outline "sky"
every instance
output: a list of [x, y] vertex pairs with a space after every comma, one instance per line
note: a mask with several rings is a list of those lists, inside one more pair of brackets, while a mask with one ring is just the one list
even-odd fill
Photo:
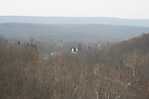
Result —
[[56, 16], [75, 17], [117, 17], [121, 18], [138, 19], [149, 19], [149, 8], [148, 3], [149, 5], [149, 0], [0, 0], [0, 16]]

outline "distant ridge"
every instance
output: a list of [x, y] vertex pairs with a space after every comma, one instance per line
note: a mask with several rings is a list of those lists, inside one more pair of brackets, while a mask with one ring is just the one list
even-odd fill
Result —
[[36, 23], [41, 24], [102, 24], [119, 25], [132, 26], [145, 27], [149, 27], [149, 19], [125, 19], [110, 17], [48, 17], [32, 16], [0, 16], [0, 23], [29, 23], [38, 24]]
[[143, 33], [149, 32], [149, 27], [144, 27], [126, 26], [109, 25], [97, 24], [44, 24], [26, 23], [0, 23], [0, 35], [10, 38], [16, 38], [27, 39], [31, 37], [32, 37], [39, 40], [47, 40], [52, 39], [56, 40], [73, 41], [83, 41], [88, 42], [105, 41], [116, 41], [125, 40], [132, 37], [137, 36]]

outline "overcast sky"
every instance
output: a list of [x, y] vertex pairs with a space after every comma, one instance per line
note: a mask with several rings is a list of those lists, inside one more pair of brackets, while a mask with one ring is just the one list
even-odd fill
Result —
[[63, 16], [84, 17], [84, 16], [91, 17], [89, 16], [96, 17], [100, 16], [103, 17], [111, 17], [130, 18], [149, 19], [149, 0], [0, 0], [0, 16], [5, 16], [9, 15], [16, 16]]

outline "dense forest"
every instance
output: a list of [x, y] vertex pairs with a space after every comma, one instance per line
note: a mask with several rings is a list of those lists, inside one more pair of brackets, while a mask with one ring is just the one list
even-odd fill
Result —
[[[45, 59], [42, 54], [44, 52], [41, 48], [42, 44], [33, 40], [27, 41], [21, 41], [17, 40], [15, 41], [11, 41], [1, 37], [0, 40], [0, 99], [149, 99], [149, 43], [149, 35], [148, 33], [123, 41], [110, 44], [110, 43], [103, 44], [98, 47], [99, 43], [85, 45], [84, 43], [67, 43], [63, 45], [60, 45], [55, 48], [49, 47], [49, 51]], [[75, 50], [71, 50], [72, 47], [77, 47], [76, 54], [71, 52]]]

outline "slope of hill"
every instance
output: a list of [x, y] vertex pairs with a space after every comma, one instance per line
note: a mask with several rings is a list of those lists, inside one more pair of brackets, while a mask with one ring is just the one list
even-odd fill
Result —
[[[149, 41], [149, 34], [144, 34], [141, 36], [137, 36], [130, 39], [126, 40], [116, 43], [113, 44], [106, 48], [106, 51], [104, 48], [104, 51], [100, 51], [103, 53], [99, 53], [99, 61], [103, 61], [105, 63], [109, 63], [111, 65], [117, 66], [122, 65], [122, 66], [126, 64], [125, 61], [126, 60], [128, 56], [135, 56], [139, 57], [149, 55], [149, 45], [148, 47]], [[129, 60], [134, 59], [133, 57]]]
[[126, 40], [114, 45], [114, 46], [111, 47], [118, 50], [121, 52], [125, 52], [129, 51], [127, 52], [137, 51], [143, 53], [149, 53], [149, 45], [148, 47], [149, 43], [149, 34], [147, 33], [145, 34], [143, 34], [140, 36], [135, 37], [128, 40]]

